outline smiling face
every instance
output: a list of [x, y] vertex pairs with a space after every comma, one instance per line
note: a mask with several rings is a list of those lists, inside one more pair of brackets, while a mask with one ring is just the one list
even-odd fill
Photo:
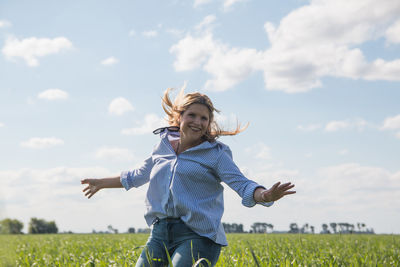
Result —
[[180, 117], [180, 123], [181, 141], [182, 141], [196, 145], [201, 142], [202, 138], [205, 134], [210, 124], [210, 111], [206, 105], [194, 103], [189, 106], [183, 113]]

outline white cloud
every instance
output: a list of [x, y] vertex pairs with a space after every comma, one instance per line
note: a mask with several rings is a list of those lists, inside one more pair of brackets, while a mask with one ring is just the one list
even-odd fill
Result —
[[400, 132], [397, 132], [396, 135], [397, 138], [400, 139]]
[[101, 63], [102, 65], [109, 66], [117, 64], [120, 61], [117, 58], [113, 57], [109, 57], [101, 61]]
[[0, 20], [0, 28], [4, 28], [9, 27], [12, 25], [11, 22], [10, 22], [6, 20]]
[[[350, 4], [344, 0], [317, 0], [295, 10], [281, 20], [278, 27], [267, 21], [264, 26], [270, 42], [270, 47], [260, 51], [250, 48], [233, 48], [226, 44], [214, 39], [211, 33], [206, 31], [202, 34], [188, 34], [176, 44], [171, 47], [170, 52], [176, 55], [174, 66], [177, 71], [185, 71], [201, 68], [215, 78], [206, 82], [205, 88], [211, 90], [227, 90], [248, 77], [255, 71], [263, 71], [265, 84], [267, 90], [278, 90], [290, 93], [305, 92], [322, 85], [321, 78], [327, 76], [371, 80], [381, 80], [396, 81], [400, 80], [400, 58], [389, 61], [378, 58], [369, 62], [364, 55], [363, 51], [357, 46], [369, 41], [374, 41], [385, 36], [392, 38], [391, 32], [397, 32], [397, 23], [387, 32], [388, 27], [396, 20], [400, 11], [400, 2], [396, 0], [385, 0], [384, 3], [371, 0], [365, 1], [354, 1]], [[226, 2], [227, 5], [236, 1]]]
[[309, 132], [317, 130], [321, 128], [321, 125], [319, 124], [311, 124], [307, 125], [301, 125], [297, 126], [297, 129], [305, 132]]
[[241, 2], [245, 2], [248, 0], [224, 0], [223, 7], [225, 11], [229, 10], [234, 4]]
[[356, 79], [360, 78], [370, 80], [382, 79], [387, 80], [398, 80], [399, 76], [394, 74], [400, 70], [400, 62], [395, 60], [389, 62], [378, 59], [370, 63], [367, 62], [361, 50], [355, 46], [368, 41], [372, 41], [382, 36], [388, 23], [396, 18], [400, 8], [399, 1], [390, 0], [379, 3], [372, 1], [354, 1], [350, 4], [345, 1], [324, 1], [314, 1], [309, 5], [301, 7], [287, 15], [280, 23], [279, 27], [275, 28], [270, 22], [265, 25], [271, 44], [271, 48], [265, 51], [264, 66], [264, 75], [267, 89], [282, 90], [288, 92], [298, 92], [307, 91], [312, 88], [321, 86], [320, 77], [327, 76], [346, 77]]
[[4, 46], [1, 50], [7, 59], [11, 60], [19, 57], [25, 60], [26, 64], [31, 67], [35, 67], [39, 65], [39, 61], [38, 58], [52, 54], [56, 54], [69, 49], [73, 47], [72, 43], [65, 37], [58, 37], [53, 39], [45, 38], [39, 38], [35, 37], [27, 38], [20, 40], [12, 36], [7, 38]]
[[158, 31], [154, 30], [150, 30], [148, 31], [143, 31], [142, 34], [143, 36], [151, 38], [156, 37], [158, 35]]
[[[319, 221], [319, 225], [325, 222], [334, 221], [343, 221], [358, 222], [362, 220], [370, 227], [374, 227], [377, 232], [381, 232], [389, 233], [393, 232], [399, 221], [400, 203], [400, 199], [396, 196], [400, 195], [400, 171], [392, 172], [380, 167], [372, 166], [367, 166], [356, 163], [347, 163], [338, 165], [324, 167], [306, 175], [296, 175], [292, 181], [296, 184], [297, 192], [293, 199], [298, 210], [293, 210], [293, 202], [291, 210], [294, 214], [295, 218], [313, 218]], [[380, 218], [392, 218], [386, 223], [382, 223]], [[290, 202], [289, 197], [285, 202]], [[284, 204], [283, 200], [279, 205]], [[381, 229], [375, 227], [379, 225]]]
[[[319, 191], [319, 196], [315, 196], [315, 200], [321, 199], [330, 200], [340, 205], [345, 204], [353, 206], [361, 205], [373, 210], [375, 206], [383, 207], [400, 206], [400, 199], [393, 197], [400, 194], [400, 179], [395, 178], [400, 174], [392, 173], [382, 168], [377, 167], [365, 166], [355, 163], [349, 163], [340, 165], [327, 167], [318, 170], [318, 176], [322, 178], [318, 186], [321, 189], [314, 192]], [[371, 199], [371, 193], [375, 196]], [[379, 198], [379, 204], [375, 201]]]
[[[245, 2], [249, 0], [223, 0], [223, 10], [226, 11], [230, 10], [234, 4], [241, 2]], [[203, 5], [208, 4], [213, 2], [213, 0], [195, 0], [194, 3], [194, 7], [196, 8]]]
[[5, 126], [5, 124], [0, 122], [0, 128]]
[[134, 160], [135, 158], [133, 154], [130, 150], [124, 148], [112, 147], [101, 147], [96, 151], [95, 156], [98, 159], [107, 160], [115, 162], [130, 162]]
[[49, 148], [54, 146], [63, 145], [64, 143], [65, 142], [61, 139], [53, 137], [50, 137], [46, 138], [31, 138], [27, 141], [21, 142], [20, 146], [33, 149], [42, 149]]
[[127, 112], [135, 110], [134, 109], [134, 108], [130, 102], [126, 99], [122, 97], [118, 97], [118, 98], [113, 99], [109, 105], [108, 110], [110, 114], [118, 115], [118, 116], [122, 115]]
[[203, 69], [215, 77], [207, 81], [204, 87], [205, 90], [216, 91], [223, 91], [228, 89], [249, 76], [255, 69], [253, 65], [261, 55], [254, 49], [241, 49], [231, 48], [214, 40], [212, 34], [208, 32], [199, 37], [195, 37], [188, 35], [170, 48], [170, 52], [176, 54], [176, 59], [173, 65], [177, 71], [185, 71], [194, 69], [203, 65]]
[[181, 38], [184, 34], [184, 32], [185, 31], [174, 28], [168, 28], [170, 29], [166, 29], [166, 31], [167, 33], [172, 35], [172, 36]]
[[211, 34], [206, 35], [199, 38], [195, 38], [190, 35], [188, 35], [170, 48], [170, 52], [176, 54], [176, 59], [174, 63], [174, 68], [178, 71], [185, 71], [192, 70], [201, 66], [208, 58], [212, 51], [216, 49], [216, 46]]
[[68, 93], [62, 90], [58, 89], [49, 89], [47, 90], [42, 92], [38, 94], [38, 98], [42, 99], [51, 100], [58, 100], [67, 99], [68, 97]]
[[214, 0], [195, 0], [194, 3], [194, 7], [196, 7], [206, 4], [210, 3]]
[[209, 58], [208, 62], [204, 66], [205, 70], [213, 75], [213, 79], [207, 81], [204, 87], [206, 90], [215, 91], [224, 91], [229, 89], [249, 76], [255, 70], [251, 63], [255, 62], [260, 55], [255, 49], [232, 49], [226, 50], [224, 47], [220, 46], [218, 50], [214, 51], [213, 55]]
[[267, 160], [272, 158], [271, 157], [270, 148], [263, 143], [261, 142], [257, 144], [245, 149], [245, 151], [248, 153], [254, 156], [255, 159]]
[[383, 125], [381, 129], [386, 130], [400, 129], [400, 114], [393, 117], [389, 117], [384, 120]]
[[135, 36], [136, 35], [136, 31], [134, 30], [130, 30], [129, 32], [129, 36]]
[[325, 131], [329, 132], [333, 132], [341, 130], [350, 129], [356, 129], [360, 131], [364, 130], [367, 126], [372, 126], [372, 125], [363, 119], [357, 118], [359, 119], [350, 119], [339, 121], [332, 121], [327, 123], [325, 127]]
[[400, 19], [398, 20], [386, 30], [385, 34], [386, 38], [389, 43], [399, 44], [400, 42]]
[[167, 125], [167, 123], [165, 119], [161, 118], [155, 114], [148, 114], [144, 116], [144, 121], [142, 122], [137, 123], [139, 126], [131, 128], [124, 129], [120, 132], [124, 135], [137, 135], [146, 134], [150, 133], [157, 128]]
[[215, 20], [216, 20], [216, 16], [214, 15], [208, 15], [195, 27], [196, 30], [201, 31], [201, 30], [208, 31], [212, 29], [212, 25]]
[[332, 132], [348, 128], [350, 126], [349, 122], [345, 121], [332, 121], [328, 123], [327, 124], [325, 127], [325, 131]]
[[[144, 214], [143, 202], [146, 191], [146, 185], [131, 192], [127, 192], [123, 189], [114, 189], [102, 190], [89, 200], [84, 195], [82, 191], [87, 185], [81, 185], [80, 180], [84, 178], [91, 178], [114, 177], [120, 174], [119, 170], [114, 171], [101, 167], [72, 168], [66, 167], [55, 167], [48, 169], [34, 169], [4, 170], [0, 171], [0, 185], [4, 207], [4, 213], [6, 217], [16, 218], [22, 221], [27, 225], [31, 217], [37, 217], [49, 220], [55, 220], [60, 231], [72, 230], [76, 232], [90, 232], [94, 229], [99, 230], [106, 230], [107, 225], [111, 224], [122, 232], [126, 231], [132, 225], [141, 227], [145, 224], [142, 216], [132, 216], [127, 219], [126, 214], [122, 214], [120, 210], [133, 209], [136, 214]], [[96, 214], [92, 212], [102, 206], [106, 208], [104, 212]], [[125, 220], [129, 222], [120, 223]], [[118, 205], [119, 209], [115, 209]]]
[[346, 149], [343, 149], [339, 151], [340, 156], [341, 155], [345, 155], [349, 153], [350, 152]]

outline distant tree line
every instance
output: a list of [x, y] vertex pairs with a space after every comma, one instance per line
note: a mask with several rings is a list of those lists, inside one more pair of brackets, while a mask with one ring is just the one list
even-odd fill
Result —
[[[109, 225], [106, 231], [97, 231], [93, 229], [92, 232], [92, 233], [97, 234], [118, 234], [118, 229], [113, 228], [111, 225]], [[134, 234], [135, 233], [150, 233], [150, 228], [140, 228], [136, 229], [133, 227], [129, 227], [126, 233]]]
[[310, 233], [314, 234], [315, 232], [315, 227], [307, 223], [306, 223], [301, 227], [298, 226], [297, 223], [292, 223], [289, 225], [289, 229], [288, 233], [301, 233], [303, 234]]
[[[322, 226], [321, 234], [361, 234], [359, 233], [368, 234], [374, 234], [374, 232], [373, 228], [367, 229], [365, 223], [349, 224], [351, 223], [341, 223], [331, 222], [329, 225], [325, 223]], [[291, 223], [289, 227], [290, 228], [289, 233], [314, 233], [315, 229], [314, 226], [307, 224], [309, 223], [304, 224], [301, 228], [296, 224], [298, 223]]]
[[[49, 221], [49, 222], [43, 219], [33, 218], [31, 218], [31, 219], [28, 226], [28, 234], [33, 234], [58, 233], [58, 228], [55, 222], [56, 221]], [[3, 234], [23, 234], [22, 230], [24, 225], [20, 220], [7, 218], [0, 221], [0, 233]]]
[[[274, 227], [272, 224], [263, 222], [256, 222], [251, 225], [251, 229], [248, 233], [290, 233], [311, 234], [315, 234], [315, 226], [306, 223], [299, 227], [297, 223], [290, 223], [288, 231], [274, 231]], [[365, 223], [349, 224], [351, 223], [337, 223], [333, 222], [329, 224], [322, 224], [322, 229], [321, 234], [328, 234], [332, 233], [337, 234], [357, 234], [361, 233], [366, 234], [374, 234], [373, 228], [367, 229]], [[223, 223], [223, 226], [226, 233], [247, 233], [243, 229], [243, 225], [235, 223]], [[329, 225], [332, 228], [329, 231]]]
[[22, 234], [23, 224], [23, 223], [15, 219], [12, 219], [8, 218], [0, 221], [0, 233], [3, 234]]
[[[332, 233], [337, 234], [337, 233], [342, 234], [353, 234], [353, 233], [357, 234], [359, 233], [374, 234], [374, 229], [372, 228], [366, 228], [366, 224], [364, 223], [351, 224], [349, 223], [337, 223], [333, 222], [328, 225], [329, 224], [322, 224], [322, 229], [321, 234], [328, 234]], [[331, 229], [330, 231], [329, 229], [329, 225]]]
[[[374, 228], [367, 228], [365, 223], [358, 223], [354, 224], [346, 223], [338, 223], [332, 222], [328, 224], [324, 223], [322, 226], [321, 234], [357, 234], [361, 233], [366, 234], [374, 234]], [[299, 227], [297, 223], [290, 223], [288, 231], [274, 231], [274, 227], [272, 224], [264, 222], [256, 222], [251, 225], [250, 233], [290, 233], [313, 234], [315, 233], [315, 227], [307, 223], [300, 227]], [[47, 221], [43, 219], [31, 218], [28, 227], [28, 234], [35, 234], [58, 233], [58, 228], [55, 221]], [[0, 221], [0, 234], [23, 234], [22, 230], [24, 225], [20, 220], [7, 218]], [[222, 224], [226, 233], [247, 233], [244, 230], [243, 224], [233, 223], [227, 223], [223, 222]], [[118, 229], [115, 229], [112, 225], [108, 225], [106, 231], [97, 231], [93, 230], [92, 233], [109, 234], [109, 233], [118, 234]], [[127, 231], [127, 233], [150, 233], [150, 228], [143, 228], [135, 229], [134, 227], [130, 227]], [[65, 233], [72, 233], [70, 230]]]
[[226, 223], [222, 223], [223, 225], [224, 231], [227, 233], [242, 233], [244, 232], [243, 228], [243, 224], [239, 224], [233, 223], [232, 224]]

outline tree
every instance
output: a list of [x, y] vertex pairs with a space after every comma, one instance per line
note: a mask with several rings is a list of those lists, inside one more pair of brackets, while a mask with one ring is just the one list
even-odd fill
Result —
[[289, 227], [290, 227], [289, 233], [299, 233], [299, 229], [297, 223], [291, 223]]
[[243, 230], [243, 224], [239, 224], [233, 223], [234, 224], [226, 223], [222, 223], [224, 228], [224, 231], [227, 233], [241, 233], [245, 232]]
[[134, 227], [130, 227], [128, 230], [128, 233], [135, 233], [135, 228]]
[[118, 229], [113, 228], [112, 225], [108, 225], [108, 227], [107, 227], [109, 232], [112, 233], [118, 234], [116, 233], [118, 233]]
[[29, 224], [29, 227], [28, 232], [32, 234], [52, 233], [57, 233], [58, 231], [55, 221], [52, 221], [48, 222], [43, 219], [31, 218], [31, 220]]
[[270, 228], [272, 229], [273, 227], [273, 225], [271, 224], [259, 222], [256, 222], [251, 225], [251, 226], [253, 233], [267, 233], [267, 229]]
[[323, 225], [322, 223], [322, 229], [321, 234], [330, 234], [330, 232], [328, 228], [328, 225], [324, 223]]
[[348, 228], [349, 226], [349, 231], [350, 233], [354, 233], [355, 225], [353, 224], [349, 224]]
[[23, 223], [16, 219], [13, 219], [7, 218], [0, 221], [0, 233], [3, 234], [22, 234]]
[[307, 223], [305, 224], [304, 224], [300, 230], [301, 233], [308, 233], [309, 224]]
[[347, 227], [348, 224], [346, 223], [338, 223], [338, 225], [340, 228], [340, 233], [346, 233], [348, 232]]
[[357, 223], [357, 226], [359, 230], [359, 232], [367, 232], [366, 228], [365, 230], [366, 224], [364, 223]]
[[223, 225], [224, 230], [226, 233], [230, 233], [231, 231], [231, 224], [227, 223], [222, 223]]
[[330, 223], [330, 225], [332, 229], [335, 234], [337, 233], [337, 224], [335, 222], [331, 222], [333, 223]]

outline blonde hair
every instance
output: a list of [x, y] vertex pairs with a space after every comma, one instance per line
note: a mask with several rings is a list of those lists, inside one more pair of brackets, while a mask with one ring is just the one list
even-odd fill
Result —
[[170, 126], [179, 126], [180, 122], [179, 120], [181, 115], [188, 109], [190, 105], [195, 104], [200, 104], [204, 105], [208, 108], [209, 112], [209, 125], [207, 130], [205, 134], [202, 138], [207, 141], [213, 142], [220, 136], [232, 136], [237, 134], [243, 131], [247, 128], [248, 124], [242, 128], [238, 122], [235, 130], [228, 131], [221, 128], [214, 119], [214, 111], [218, 113], [221, 112], [215, 108], [212, 103], [210, 99], [207, 95], [197, 92], [185, 94], [184, 91], [185, 88], [183, 87], [178, 94], [173, 103], [171, 100], [169, 95], [173, 88], [168, 88], [164, 93], [162, 100], [162, 106], [164, 110], [167, 115], [167, 120]]

